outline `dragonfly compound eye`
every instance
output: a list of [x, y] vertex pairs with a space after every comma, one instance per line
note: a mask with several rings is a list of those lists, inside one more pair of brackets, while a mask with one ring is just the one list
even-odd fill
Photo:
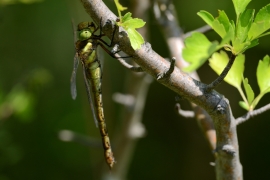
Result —
[[90, 38], [92, 34], [89, 30], [90, 29], [85, 29], [79, 32], [79, 38], [82, 42], [83, 41]]
[[77, 30], [80, 31], [84, 29], [88, 28], [89, 24], [89, 22], [82, 22], [78, 24]]

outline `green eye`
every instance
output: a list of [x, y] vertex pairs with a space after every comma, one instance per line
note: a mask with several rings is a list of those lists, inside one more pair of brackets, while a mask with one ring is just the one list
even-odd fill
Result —
[[89, 29], [87, 29], [79, 31], [79, 37], [78, 35], [79, 39], [80, 40], [82, 41], [90, 38], [92, 34]]

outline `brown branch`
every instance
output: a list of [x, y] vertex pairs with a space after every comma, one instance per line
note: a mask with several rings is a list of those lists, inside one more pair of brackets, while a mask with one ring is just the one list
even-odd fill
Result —
[[195, 116], [195, 115], [194, 111], [192, 111], [182, 110], [180, 105], [178, 102], [175, 106], [175, 109], [178, 114], [179, 115], [185, 118], [194, 118]]
[[251, 111], [247, 113], [241, 117], [237, 118], [236, 121], [237, 125], [241, 124], [241, 123], [245, 122], [251, 118], [255, 116], [259, 115], [269, 110], [270, 110], [270, 104], [268, 104], [258, 109]]
[[[206, 110], [211, 117], [215, 125], [217, 137], [216, 156], [216, 173], [217, 179], [242, 179], [242, 167], [239, 160], [239, 153], [235, 119], [233, 118], [228, 101], [220, 94], [213, 90], [207, 93], [206, 92], [206, 85], [192, 78], [188, 75], [182, 72], [176, 67], [170, 77], [160, 80], [159, 82], [170, 89]], [[146, 72], [155, 78], [160, 73], [166, 71], [170, 66], [168, 62], [154, 51], [149, 43], [145, 43], [139, 50], [135, 51], [132, 48], [126, 33], [121, 27], [120, 30], [122, 32], [116, 34], [115, 42], [119, 44], [120, 49], [129, 55], [134, 57], [134, 61]], [[111, 20], [106, 23], [102, 22], [103, 31], [109, 38], [113, 31], [113, 26], [111, 22], [115, 21], [116, 17], [101, 0], [81, 0], [86, 10], [94, 21], [98, 22], [101, 17], [105, 20]]]

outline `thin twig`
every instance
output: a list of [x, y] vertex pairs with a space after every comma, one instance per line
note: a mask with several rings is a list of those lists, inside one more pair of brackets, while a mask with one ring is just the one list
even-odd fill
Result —
[[232, 66], [235, 60], [236, 56], [233, 54], [232, 54], [226, 66], [222, 72], [217, 79], [216, 79], [211, 83], [208, 85], [207, 86], [205, 91], [208, 92], [216, 88], [224, 79], [228, 73]]
[[258, 109], [251, 111], [247, 113], [241, 117], [237, 118], [236, 121], [237, 125], [241, 124], [241, 123], [245, 122], [251, 118], [255, 116], [259, 115], [269, 110], [270, 110], [270, 104], [268, 104]]
[[143, 69], [140, 67], [136, 67], [131, 65], [127, 63], [125, 59], [121, 58], [122, 57], [115, 56], [118, 61], [125, 67], [130, 70], [134, 72], [143, 72]]
[[163, 72], [158, 74], [157, 79], [158, 80], [162, 80], [160, 79], [166, 78], [170, 76], [170, 73], [171, 75], [174, 70], [175, 64], [175, 62], [176, 58], [174, 57], [171, 58], [170, 67], [168, 68], [169, 69]]
[[134, 96], [130, 94], [114, 93], [113, 95], [113, 99], [115, 102], [125, 106], [128, 108], [134, 107], [135, 101], [135, 100]]
[[175, 106], [175, 110], [177, 111], [178, 115], [179, 115], [186, 118], [194, 118], [195, 116], [195, 115], [194, 111], [190, 111], [182, 110], [180, 105], [178, 102]]
[[192, 33], [197, 32], [205, 33], [211, 30], [212, 28], [208, 25], [204, 25], [206, 26], [203, 26], [199, 28], [186, 33], [185, 33], [183, 37], [184, 39], [192, 35]]

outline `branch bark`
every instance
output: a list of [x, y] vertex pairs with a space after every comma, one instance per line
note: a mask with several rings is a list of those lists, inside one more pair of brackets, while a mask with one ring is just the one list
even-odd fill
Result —
[[[176, 66], [181, 69], [188, 66], [190, 64], [183, 60], [182, 55], [182, 50], [184, 47], [184, 33], [179, 26], [175, 9], [172, 1], [168, 0], [156, 0], [154, 4], [154, 11], [157, 21], [161, 27], [164, 36], [167, 42], [170, 52], [171, 56], [176, 57]], [[194, 115], [197, 122], [208, 143], [212, 152], [216, 147], [216, 134], [213, 122], [209, 115], [200, 107], [193, 103], [191, 105], [195, 114]], [[195, 71], [190, 74], [194, 79], [199, 80], [199, 76]]]
[[[234, 118], [232, 115], [229, 103], [224, 97], [224, 96], [215, 91], [206, 92], [207, 85], [200, 82], [192, 78], [188, 75], [182, 72], [177, 68], [175, 68], [173, 73], [167, 78], [162, 79], [159, 82], [170, 89], [206, 110], [214, 122], [217, 136], [217, 144], [215, 152], [216, 154], [216, 175], [217, 179], [242, 179], [242, 167], [240, 163], [239, 157], [238, 138], [237, 140], [236, 123]], [[119, 48], [126, 53], [134, 57], [134, 61], [146, 72], [155, 78], [161, 73], [167, 70], [170, 66], [168, 62], [154, 51], [149, 43], [145, 43], [139, 50], [135, 51], [131, 48], [129, 40], [124, 30], [120, 27], [120, 32], [116, 34], [115, 42], [119, 44]], [[102, 18], [103, 31], [109, 38], [113, 31], [113, 24], [108, 22], [116, 21], [116, 17], [101, 0], [81, 0], [85, 9], [95, 22], [98, 22]]]

